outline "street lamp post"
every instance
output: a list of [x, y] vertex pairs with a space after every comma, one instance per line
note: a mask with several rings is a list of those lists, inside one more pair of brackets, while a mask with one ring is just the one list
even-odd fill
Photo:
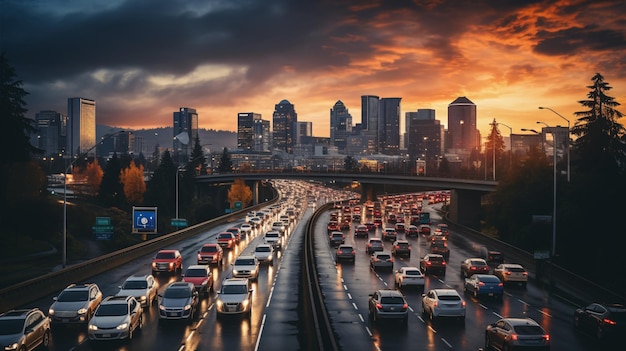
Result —
[[62, 249], [62, 268], [65, 268], [67, 263], [67, 175], [70, 170], [75, 163], [82, 157], [86, 155], [100, 144], [105, 141], [120, 134], [126, 132], [120, 129], [120, 131], [110, 134], [104, 137], [97, 143], [87, 150], [81, 154], [80, 154], [66, 167], [64, 175], [64, 190], [63, 213], [63, 226]]
[[570, 182], [570, 149], [569, 145], [570, 141], [570, 120], [566, 118], [551, 108], [547, 107], [541, 107], [541, 106], [537, 108], [540, 109], [544, 109], [549, 110], [560, 117], [567, 122], [568, 133], [567, 136], [567, 181]]
[[511, 169], [512, 165], [512, 154], [513, 156], [512, 147], [512, 128], [509, 126], [503, 123], [499, 122], [496, 123], [499, 125], [501, 125], [508, 128], [509, 130], [509, 151], [510, 155], [509, 160], [509, 170]]

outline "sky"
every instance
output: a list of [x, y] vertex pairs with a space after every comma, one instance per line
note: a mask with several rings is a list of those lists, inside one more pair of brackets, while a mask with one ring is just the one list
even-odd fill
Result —
[[[447, 128], [447, 108], [458, 96], [465, 96], [477, 105], [477, 127], [485, 138], [495, 118], [502, 136], [542, 127], [535, 122], [566, 126], [575, 122], [574, 112], [586, 110], [578, 101], [586, 99], [593, 76], [599, 72], [613, 89], [607, 94], [626, 105], [626, 0], [579, 1], [575, 0], [532, 1], [515, 0], [209, 0], [0, 0], [0, 46], [28, 94], [25, 98], [28, 118], [45, 109], [66, 113], [68, 97], [95, 99], [97, 124], [136, 129], [172, 126], [173, 113], [183, 106], [197, 109], [200, 128], [236, 131], [238, 112], [254, 112], [271, 121], [275, 105], [285, 98], [295, 106], [299, 121], [312, 121], [314, 136], [329, 137], [330, 110], [339, 99], [347, 106], [355, 124], [361, 122], [361, 95], [401, 98], [401, 133], [404, 133], [404, 113], [424, 108], [436, 110], [436, 118]], [[539, 110], [540, 105], [556, 111]]]

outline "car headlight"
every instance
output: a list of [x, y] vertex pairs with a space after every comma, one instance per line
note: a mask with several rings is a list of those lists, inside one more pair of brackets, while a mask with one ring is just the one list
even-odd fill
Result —
[[161, 310], [165, 310], [167, 308], [163, 305], [159, 305], [159, 309]]
[[191, 304], [188, 304], [184, 306], [184, 309], [185, 311], [191, 309]]
[[233, 272], [234, 275], [237, 275], [238, 274], [238, 270], [236, 269], [234, 269]]
[[98, 327], [97, 326], [93, 324], [89, 324], [88, 326], [88, 330], [94, 331], [98, 330]]
[[87, 309], [86, 308], [82, 308], [80, 309], [76, 312], [80, 315], [81, 314], [85, 314], [87, 313]]
[[148, 298], [144, 295], [143, 295], [140, 297], [140, 301], [144, 301]]
[[48, 316], [52, 316], [56, 313], [55, 312], [53, 308], [50, 308], [48, 314], [50, 315]]
[[247, 300], [242, 301], [242, 306], [245, 310], [246, 309], [250, 302], [250, 300], [246, 299]]
[[219, 310], [220, 309], [223, 307], [223, 303], [222, 300], [217, 300], [216, 302], [216, 306]]
[[12, 343], [12, 344], [5, 346], [4, 350], [17, 350], [18, 346], [18, 343]]
[[127, 329], [129, 324], [126, 322], [121, 324], [116, 327], [117, 330], [122, 330]]

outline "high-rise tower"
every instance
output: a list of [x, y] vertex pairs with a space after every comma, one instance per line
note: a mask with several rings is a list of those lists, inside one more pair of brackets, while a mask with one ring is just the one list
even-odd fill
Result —
[[400, 146], [400, 116], [401, 110], [400, 106], [401, 98], [382, 98], [380, 101], [380, 112], [379, 116], [378, 129], [379, 152], [386, 154], [398, 154]]
[[275, 110], [273, 113], [273, 148], [282, 150], [289, 154], [293, 154], [293, 148], [296, 142], [297, 114], [294, 105], [289, 102], [288, 100], [284, 99], [280, 103], [275, 105]]
[[461, 150], [468, 153], [475, 148], [479, 149], [480, 143], [478, 131], [476, 127], [477, 119], [476, 105], [466, 97], [461, 96], [448, 105], [448, 129], [451, 139], [452, 149]]
[[[196, 139], [198, 136], [198, 114], [194, 108], [181, 107], [178, 111], [173, 113], [173, 151], [174, 153], [173, 158], [177, 163], [182, 165], [188, 161]], [[178, 136], [185, 132], [187, 134], [187, 138]]]
[[330, 111], [330, 144], [336, 146], [340, 152], [345, 152], [348, 136], [352, 134], [352, 117], [342, 101], [338, 100]]
[[77, 97], [68, 99], [67, 130], [67, 141], [66, 154], [72, 159], [92, 149], [87, 156], [96, 156], [96, 149], [94, 147], [96, 143], [96, 103], [94, 100]]

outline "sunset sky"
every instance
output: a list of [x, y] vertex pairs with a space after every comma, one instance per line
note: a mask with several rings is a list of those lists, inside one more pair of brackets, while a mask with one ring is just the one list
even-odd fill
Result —
[[[285, 98], [295, 105], [299, 121], [312, 121], [314, 136], [329, 136], [329, 111], [338, 99], [344, 102], [356, 124], [361, 121], [360, 96], [401, 97], [401, 121], [403, 129], [405, 112], [426, 108], [436, 109], [436, 118], [448, 127], [447, 106], [459, 96], [465, 96], [477, 104], [478, 128], [485, 137], [493, 118], [521, 133], [520, 128], [538, 128], [536, 120], [553, 125], [567, 125], [560, 117], [537, 106], [550, 107], [575, 124], [574, 112], [585, 110], [577, 101], [586, 99], [591, 77], [600, 72], [613, 89], [607, 93], [626, 105], [626, 0], [577, 1], [573, 0], [537, 1], [511, 0], [352, 0], [291, 0], [1, 0], [0, 5], [0, 46], [29, 94], [26, 98], [29, 118], [44, 109], [67, 113], [67, 97], [82, 97], [97, 100], [97, 124], [136, 129], [171, 126], [173, 112], [184, 106], [197, 109], [201, 128], [237, 131], [237, 112], [255, 112], [271, 122], [274, 106]], [[500, 126], [502, 136], [508, 136], [510, 129]]]

